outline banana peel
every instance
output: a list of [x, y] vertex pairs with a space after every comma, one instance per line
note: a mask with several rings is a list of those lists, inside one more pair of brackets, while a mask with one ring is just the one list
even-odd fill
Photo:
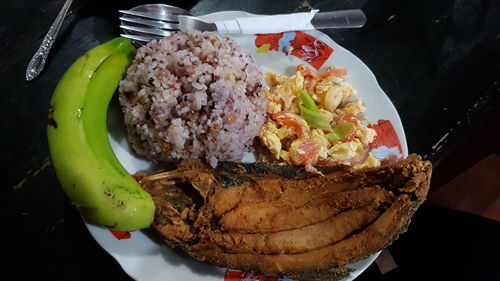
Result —
[[62, 188], [87, 222], [117, 230], [135, 230], [149, 227], [153, 221], [155, 207], [151, 197], [130, 175], [124, 168], [116, 157], [109, 142], [106, 125], [108, 105], [135, 54], [135, 49], [129, 40], [124, 38], [115, 38], [107, 43], [100, 45], [89, 51], [73, 63], [60, 80], [52, 96], [47, 133], [52, 162]]

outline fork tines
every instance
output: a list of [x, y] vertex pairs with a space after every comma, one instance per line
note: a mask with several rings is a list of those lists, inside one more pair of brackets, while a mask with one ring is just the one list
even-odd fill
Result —
[[142, 27], [125, 25], [120, 25], [120, 29], [121, 28], [124, 30], [132, 31], [136, 33], [151, 35], [166, 36], [170, 35], [172, 33], [171, 31], [153, 28]]
[[120, 20], [126, 22], [148, 26], [154, 27], [162, 29], [179, 29], [179, 24], [160, 21], [158, 20], [152, 20], [135, 17], [127, 16], [123, 16], [125, 17], [119, 17]]
[[154, 39], [160, 39], [163, 37], [161, 36], [145, 36], [141, 35], [125, 34], [120, 34], [121, 37], [126, 38], [133, 40], [137, 42], [143, 42], [147, 43]]
[[179, 17], [182, 17], [182, 15], [168, 14], [150, 13], [146, 12], [142, 12], [127, 10], [119, 10], [120, 13], [127, 15], [145, 18], [169, 22], [178, 23], [179, 21]]
[[125, 31], [126, 34], [121, 34], [122, 37], [131, 39], [140, 42], [148, 42], [154, 39], [158, 39], [171, 34], [175, 30], [179, 30], [179, 17], [182, 15], [152, 13], [123, 10], [118, 11], [123, 14], [120, 18], [121, 22], [120, 28]]

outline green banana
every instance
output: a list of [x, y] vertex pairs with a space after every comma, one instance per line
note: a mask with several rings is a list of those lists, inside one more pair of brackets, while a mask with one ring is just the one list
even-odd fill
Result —
[[106, 122], [108, 105], [120, 81], [135, 53], [135, 49], [129, 40], [122, 38], [116, 38], [89, 51], [72, 64], [60, 80], [52, 96], [47, 133], [52, 162], [59, 180], [65, 192], [87, 222], [117, 230], [134, 230], [149, 227], [153, 220], [155, 206], [152, 199], [128, 173], [116, 157], [108, 140]]

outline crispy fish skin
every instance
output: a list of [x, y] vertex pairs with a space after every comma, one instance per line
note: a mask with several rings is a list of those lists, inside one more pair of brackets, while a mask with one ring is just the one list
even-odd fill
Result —
[[212, 243], [220, 247], [227, 253], [250, 253], [273, 254], [280, 253], [284, 254], [297, 253], [308, 251], [328, 245], [339, 241], [358, 229], [363, 227], [370, 223], [381, 214], [373, 205], [344, 212], [317, 223], [291, 230], [266, 233], [230, 233], [218, 231], [210, 231], [206, 233], [206, 239]]
[[308, 200], [301, 201], [301, 197], [306, 197], [303, 192], [302, 196], [296, 200], [281, 200], [247, 203], [243, 203], [233, 210], [221, 216], [220, 221], [220, 227], [222, 230], [238, 232], [251, 233], [274, 232], [294, 229], [306, 226], [323, 221], [330, 217], [343, 211], [366, 206], [375, 203], [379, 204], [392, 196], [390, 192], [379, 187], [368, 187], [361, 190], [356, 190], [333, 192], [329, 191], [325, 192], [316, 192], [308, 196]]
[[[178, 169], [159, 176], [136, 175], [139, 182], [153, 197], [157, 208], [154, 227], [170, 246], [181, 248], [196, 259], [231, 268], [273, 276], [306, 280], [337, 280], [349, 273], [348, 264], [361, 260], [386, 247], [406, 230], [412, 215], [425, 199], [429, 188], [432, 169], [430, 162], [421, 160], [418, 155], [410, 155], [406, 159], [383, 167], [355, 170], [345, 167], [337, 167], [323, 171], [324, 177], [299, 171], [296, 178], [288, 166], [283, 176], [279, 174], [281, 168], [271, 164], [233, 164], [213, 170], [199, 161], [191, 160], [182, 162]], [[329, 232], [324, 231], [333, 226], [340, 228]]]

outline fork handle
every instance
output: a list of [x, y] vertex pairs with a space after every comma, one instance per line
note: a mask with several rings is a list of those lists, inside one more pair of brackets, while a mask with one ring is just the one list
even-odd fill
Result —
[[318, 13], [318, 10], [311, 10], [310, 12], [264, 16], [248, 17], [225, 21], [215, 22], [218, 33], [247, 34], [254, 34], [277, 33], [289, 31], [309, 30], [331, 28], [345, 28], [362, 27], [366, 21], [366, 16], [360, 9], [354, 10], [343, 10], [328, 12], [322, 12]]
[[41, 45], [32, 58], [29, 63], [27, 67], [26, 74], [26, 80], [30, 81], [37, 77], [43, 69], [50, 50], [55, 40], [64, 20], [69, 9], [72, 3], [72, 0], [66, 0], [66, 1], [61, 10], [48, 31], [43, 40]]

